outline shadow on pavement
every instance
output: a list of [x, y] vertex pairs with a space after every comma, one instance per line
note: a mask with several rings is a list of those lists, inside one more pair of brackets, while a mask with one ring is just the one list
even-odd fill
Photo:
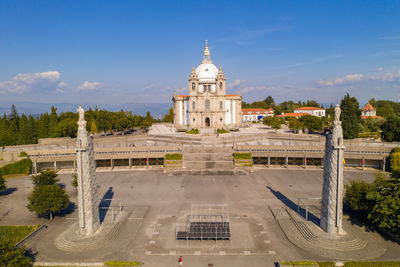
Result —
[[5, 196], [13, 193], [14, 192], [18, 190], [16, 187], [12, 187], [8, 188], [2, 191], [0, 191], [0, 196]]
[[111, 206], [111, 202], [114, 195], [113, 187], [111, 186], [105, 193], [100, 201], [99, 208], [99, 212], [100, 222], [101, 224], [104, 220], [106, 216], [110, 206]]
[[[288, 198], [279, 191], [273, 190], [270, 186], [266, 186], [274, 195], [277, 199], [278, 199], [289, 208], [300, 215], [301, 217], [305, 218], [305, 209], [304, 209], [300, 207], [299, 212], [299, 214], [298, 211], [298, 205], [294, 202]], [[319, 218], [312, 213], [310, 212], [308, 212], [308, 220], [313, 222], [314, 223], [319, 226], [320, 224], [320, 218]]]

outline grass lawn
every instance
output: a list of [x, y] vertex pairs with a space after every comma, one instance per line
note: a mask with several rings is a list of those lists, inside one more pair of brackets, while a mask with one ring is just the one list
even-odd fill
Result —
[[21, 226], [13, 226], [1, 225], [0, 228], [0, 243], [7, 243], [9, 242], [14, 245], [18, 243], [20, 241], [39, 227], [41, 225]]

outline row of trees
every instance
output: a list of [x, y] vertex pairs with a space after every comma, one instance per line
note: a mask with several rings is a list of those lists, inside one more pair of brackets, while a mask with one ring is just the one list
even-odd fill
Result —
[[390, 163], [391, 173], [389, 177], [382, 173], [377, 173], [375, 179], [372, 183], [368, 183], [362, 180], [356, 180], [352, 181], [347, 185], [345, 185], [346, 191], [344, 202], [360, 219], [378, 227], [389, 231], [400, 237], [400, 162], [400, 148], [395, 148], [390, 155]]
[[[58, 114], [56, 107], [51, 107], [50, 113], [45, 113], [35, 117], [31, 115], [27, 116], [25, 114], [19, 115], [15, 106], [13, 104], [9, 116], [5, 115], [0, 119], [0, 146], [28, 144], [37, 143], [39, 138], [58, 137], [76, 137], [78, 116], [76, 112], [65, 112]], [[126, 111], [113, 112], [105, 110], [100, 110], [96, 108], [94, 110], [90, 109], [85, 112], [85, 118], [87, 122], [87, 128], [91, 133], [120, 131], [124, 131], [136, 127], [148, 128], [154, 122], [160, 121], [151, 116], [150, 112], [147, 112], [146, 116], [137, 115]]]

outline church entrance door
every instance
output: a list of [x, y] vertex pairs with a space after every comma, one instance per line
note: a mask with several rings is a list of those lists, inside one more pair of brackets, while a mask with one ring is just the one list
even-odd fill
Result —
[[206, 127], [210, 127], [210, 118], [207, 117], [205, 120], [205, 125]]

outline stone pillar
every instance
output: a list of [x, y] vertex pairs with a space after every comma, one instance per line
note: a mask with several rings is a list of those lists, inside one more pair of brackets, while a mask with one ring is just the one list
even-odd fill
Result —
[[114, 169], [114, 160], [112, 157], [110, 160], [111, 169]]
[[96, 167], [94, 156], [94, 151], [93, 136], [88, 136], [86, 129], [86, 122], [84, 119], [84, 111], [80, 106], [78, 110], [79, 115], [76, 156], [78, 180], [78, 205], [79, 227], [79, 233], [84, 236], [88, 236], [93, 235], [100, 226], [99, 213], [99, 204], [97, 196], [97, 186], [95, 173]]
[[307, 158], [305, 154], [304, 159], [304, 168], [308, 167], [307, 166]]
[[342, 235], [346, 233], [342, 230], [343, 202], [343, 152], [344, 154], [343, 137], [341, 123], [339, 119], [341, 111], [338, 104], [335, 109], [335, 118], [333, 132], [327, 136], [326, 141], [325, 149], [323, 181], [322, 197], [321, 218], [320, 226], [325, 231], [329, 233]]
[[268, 168], [270, 168], [270, 155], [268, 155]]
[[132, 168], [132, 159], [133, 158], [129, 157], [129, 168]]
[[37, 162], [36, 160], [34, 163], [34, 173], [37, 174], [38, 173]]
[[57, 161], [55, 159], [54, 164], [54, 170], [57, 171]]

